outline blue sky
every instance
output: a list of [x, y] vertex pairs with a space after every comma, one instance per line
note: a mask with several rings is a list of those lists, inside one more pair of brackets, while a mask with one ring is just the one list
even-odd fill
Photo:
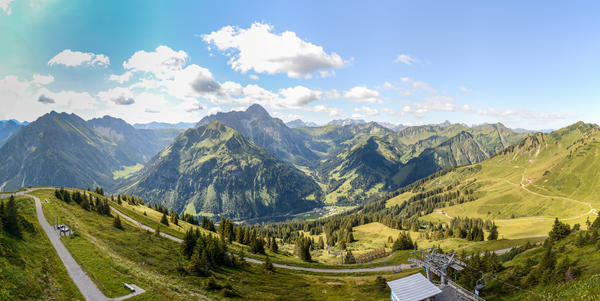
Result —
[[350, 118], [407, 124], [439, 123], [447, 120], [469, 124], [502, 122], [509, 126], [533, 129], [558, 128], [579, 120], [598, 123], [600, 118], [600, 34], [599, 3], [595, 2], [511, 1], [376, 1], [262, 1], [250, 4], [246, 1], [220, 1], [213, 3], [194, 1], [114, 1], [0, 0], [0, 101], [5, 109], [0, 112], [0, 119], [33, 120], [50, 110], [74, 112], [87, 119], [109, 114], [133, 122], [192, 122], [214, 112], [243, 109], [252, 103], [260, 103], [272, 114], [287, 121], [295, 118], [322, 123], [333, 119]]

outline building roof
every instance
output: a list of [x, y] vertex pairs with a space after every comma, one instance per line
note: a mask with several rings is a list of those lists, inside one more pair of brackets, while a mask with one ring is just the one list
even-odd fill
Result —
[[391, 292], [397, 301], [419, 301], [436, 295], [441, 293], [441, 290], [429, 281], [421, 274], [418, 273], [413, 275], [398, 279], [393, 281], [387, 282], [387, 285], [391, 288]]

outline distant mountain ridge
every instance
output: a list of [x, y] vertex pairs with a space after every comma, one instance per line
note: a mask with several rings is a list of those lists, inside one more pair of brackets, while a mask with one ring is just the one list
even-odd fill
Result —
[[137, 123], [133, 124], [133, 127], [137, 129], [151, 129], [149, 130], [158, 129], [180, 129], [184, 130], [192, 127], [196, 124], [194, 123], [188, 123], [184, 122], [174, 123], [152, 122], [148, 123]]
[[304, 121], [300, 119], [296, 119], [288, 122], [286, 122], [286, 125], [291, 128], [304, 127], [316, 127], [319, 125], [313, 122], [304, 122]]
[[122, 168], [145, 163], [153, 154], [164, 147], [169, 136], [177, 133], [154, 133], [150, 131], [137, 130], [122, 120], [107, 116], [103, 118], [86, 121], [74, 114], [58, 113], [54, 111], [42, 116], [13, 134], [0, 149], [0, 190], [11, 190], [30, 185], [45, 185], [84, 188], [96, 186], [102, 186], [108, 189], [116, 183], [112, 173]]
[[10, 136], [17, 132], [19, 130], [24, 126], [28, 124], [27, 122], [21, 123], [13, 119], [9, 120], [3, 121], [0, 121], [0, 147], [8, 140]]

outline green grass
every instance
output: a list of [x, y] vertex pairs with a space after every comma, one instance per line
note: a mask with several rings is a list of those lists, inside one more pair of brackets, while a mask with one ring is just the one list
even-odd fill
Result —
[[[499, 155], [478, 164], [459, 168], [449, 173], [431, 180], [422, 185], [425, 191], [436, 188], [458, 183], [460, 187], [468, 187], [475, 190], [476, 200], [451, 206], [447, 205], [441, 208], [449, 217], [472, 217], [493, 220], [499, 227], [499, 236], [508, 239], [536, 238], [547, 235], [555, 217], [572, 225], [576, 223], [583, 224], [588, 217], [593, 220], [596, 216], [591, 213], [591, 209], [600, 209], [600, 201], [597, 197], [597, 191], [600, 184], [600, 174], [596, 172], [600, 167], [600, 143], [592, 138], [599, 139], [600, 133], [597, 128], [581, 124], [577, 124], [550, 134], [538, 134], [527, 139], [516, 147], [514, 151]], [[447, 222], [451, 219], [437, 212], [422, 216], [421, 220], [431, 222]], [[389, 200], [386, 205], [391, 206], [399, 204], [409, 199], [415, 193], [407, 192]]]
[[84, 300], [76, 286], [72, 281], [47, 236], [37, 222], [34, 204], [33, 200], [23, 197], [16, 197], [18, 211], [32, 230], [28, 231], [23, 228], [23, 235], [21, 239], [10, 236], [0, 230], [0, 300], [38, 300], [43, 299], [52, 300]]
[[[46, 216], [50, 222], [54, 216], [63, 216], [63, 220], [71, 224], [76, 224], [77, 237], [62, 238], [67, 248], [105, 295], [112, 297], [126, 294], [122, 286], [123, 282], [133, 283], [149, 291], [133, 299], [138, 300], [167, 300], [224, 299], [219, 291], [205, 291], [202, 284], [206, 278], [180, 274], [176, 269], [184, 262], [179, 254], [179, 244], [163, 238], [159, 238], [140, 230], [123, 220], [124, 231], [112, 227], [112, 218], [83, 210], [75, 203], [67, 204], [54, 198], [52, 190], [41, 190], [34, 193], [38, 196], [51, 202], [43, 205]], [[374, 280], [379, 274], [391, 280], [408, 275], [411, 271], [397, 274], [385, 273], [373, 273], [353, 275], [343, 274], [317, 274], [278, 269], [272, 274], [267, 273], [260, 265], [247, 264], [243, 267], [229, 268], [219, 268], [213, 273], [220, 284], [230, 283], [239, 297], [232, 299], [243, 300], [281, 300], [293, 295], [295, 300], [388, 300], [388, 293], [377, 291], [374, 285]], [[135, 211], [121, 207], [140, 222], [154, 221], [154, 214], [148, 211], [145, 217], [139, 210]], [[254, 257], [264, 259], [263, 255]]]
[[113, 171], [113, 179], [116, 180], [120, 179], [127, 178], [134, 173], [142, 169], [143, 165], [138, 163], [138, 164], [131, 166], [122, 166], [122, 169]]

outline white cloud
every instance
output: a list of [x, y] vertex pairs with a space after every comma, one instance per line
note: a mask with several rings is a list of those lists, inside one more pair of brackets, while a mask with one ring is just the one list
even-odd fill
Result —
[[394, 63], [402, 63], [408, 65], [410, 65], [419, 61], [415, 58], [405, 54], [399, 54], [394, 61]]
[[0, 9], [2, 9], [7, 15], [11, 15], [12, 14], [12, 10], [10, 7], [11, 2], [13, 2], [13, 0], [0, 0]]
[[292, 88], [282, 89], [278, 92], [283, 96], [282, 102], [283, 101], [284, 106], [302, 106], [314, 101], [316, 101], [320, 99], [322, 92], [317, 90], [312, 90], [302, 86], [297, 86]]
[[350, 89], [351, 90], [344, 91], [344, 97], [358, 102], [375, 103], [382, 103], [379, 92], [369, 89], [364, 86], [357, 86]]
[[463, 111], [466, 112], [484, 116], [492, 116], [498, 118], [502, 118], [517, 117], [526, 120], [554, 120], [563, 119], [567, 118], [567, 114], [546, 113], [534, 112], [527, 110], [514, 110], [510, 109], [502, 111], [497, 110], [493, 108], [481, 109], [474, 108], [466, 104], [462, 108]]
[[254, 74], [250, 74], [249, 77], [254, 80], [259, 80], [259, 76]]
[[131, 105], [135, 103], [134, 96], [133, 92], [130, 89], [122, 87], [116, 87], [106, 91], [102, 91], [98, 93], [98, 97], [102, 100], [106, 102], [110, 101], [118, 105]]
[[278, 112], [273, 112], [273, 114], [272, 115], [283, 120], [287, 122], [288, 121], [300, 119], [304, 118], [301, 115], [297, 114], [285, 114]]
[[437, 94], [436, 90], [426, 83], [421, 81], [415, 80], [408, 77], [402, 77], [400, 82], [396, 88], [401, 89], [400, 96], [409, 96], [415, 93], [420, 91], [424, 91], [430, 94]]
[[336, 99], [340, 98], [340, 93], [335, 89], [325, 92], [325, 97], [329, 99]]
[[123, 64], [124, 69], [129, 70], [121, 76], [111, 76], [111, 80], [127, 80], [135, 73], [139, 73], [144, 76], [130, 86], [129, 89], [142, 89], [147, 91], [156, 90], [181, 100], [196, 100], [200, 97], [214, 101], [215, 97], [222, 93], [222, 88], [220, 83], [215, 80], [212, 73], [207, 69], [194, 64], [186, 66], [188, 58], [187, 53], [181, 50], [176, 51], [166, 46], [158, 46], [155, 51], [149, 52], [142, 50], [136, 52], [126, 61]]
[[224, 110], [221, 107], [217, 106], [215, 107], [211, 107], [213, 108], [208, 109], [207, 113], [208, 115], [212, 115], [218, 113], [218, 112], [222, 112]]
[[360, 114], [355, 114], [357, 113], [351, 115], [352, 120], [353, 119], [360, 119], [364, 118], [364, 116]]
[[73, 51], [69, 49], [65, 49], [52, 58], [48, 63], [49, 66], [58, 65], [64, 65], [68, 67], [83, 66], [106, 67], [111, 64], [108, 57], [102, 54], [96, 54], [88, 52]]
[[337, 53], [326, 53], [322, 46], [318, 46], [300, 39], [294, 32], [286, 31], [280, 34], [272, 33], [273, 26], [267, 24], [255, 23], [250, 28], [246, 29], [230, 26], [226, 26], [217, 31], [202, 36], [204, 41], [222, 51], [234, 50], [235, 52], [230, 52], [231, 58], [228, 62], [234, 70], [244, 73], [253, 70], [258, 73], [276, 74], [284, 73], [293, 78], [310, 77], [311, 73], [319, 71], [321, 76], [331, 75], [332, 69], [341, 68], [345, 63]]
[[380, 110], [384, 113], [389, 114], [395, 114], [395, 111], [392, 109], [387, 108], [383, 108]]
[[353, 111], [366, 114], [370, 116], [374, 116], [379, 115], [379, 110], [365, 106], [364, 106], [360, 108], [353, 108]]
[[53, 82], [54, 81], [54, 77], [51, 75], [46, 75], [34, 74], [33, 77], [32, 83], [42, 85], [47, 85]]
[[114, 81], [115, 81], [121, 84], [130, 80], [132, 76], [132, 72], [130, 71], [128, 71], [120, 75], [110, 75], [109, 80]]
[[403, 113], [409, 113], [413, 114], [418, 117], [422, 117], [424, 113], [435, 111], [454, 112], [458, 110], [458, 108], [455, 104], [455, 100], [453, 98], [446, 96], [434, 96], [423, 99], [422, 102], [410, 104], [403, 107]]
[[315, 106], [311, 106], [303, 107], [302, 109], [309, 112], [322, 112], [326, 113], [331, 117], [336, 117], [341, 116], [341, 112], [338, 108], [334, 108], [328, 107], [324, 105], [317, 105]]
[[382, 88], [385, 89], [390, 90], [396, 88], [389, 82], [387, 81], [383, 84]]
[[465, 92], [465, 93], [469, 91], [468, 88], [467, 88], [463, 86], [459, 86], [458, 89], [463, 92]]
[[150, 73], [160, 79], [173, 77], [173, 73], [181, 69], [186, 65], [188, 57], [187, 53], [184, 50], [176, 51], [166, 46], [160, 45], [152, 52], [148, 52], [141, 50], [134, 53], [131, 58], [123, 63], [123, 67], [124, 69], [136, 72], [145, 72]]
[[414, 81], [412, 84], [414, 90], [423, 90], [431, 94], [435, 94], [436, 92], [429, 84], [419, 81]]

